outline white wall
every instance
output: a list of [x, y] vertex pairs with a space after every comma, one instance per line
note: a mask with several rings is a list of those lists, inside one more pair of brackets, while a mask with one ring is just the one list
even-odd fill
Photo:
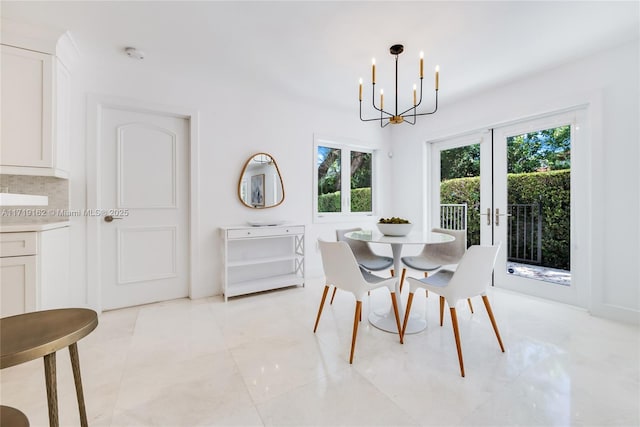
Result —
[[[415, 220], [422, 218], [425, 201], [424, 141], [588, 102], [592, 116], [590, 143], [592, 182], [591, 270], [590, 309], [594, 314], [620, 319], [637, 321], [640, 310], [639, 279], [638, 271], [640, 231], [638, 224], [640, 186], [637, 169], [639, 159], [638, 41], [478, 94], [452, 104], [446, 104], [446, 74], [441, 77], [441, 109], [436, 115], [420, 119], [417, 125], [390, 127], [382, 131], [374, 125], [360, 123], [352, 111], [334, 111], [313, 101], [274, 91], [250, 75], [220, 71], [220, 75], [201, 74], [196, 70], [186, 70], [178, 75], [168, 75], [159, 70], [150, 72], [134, 61], [102, 61], [91, 57], [73, 71], [73, 95], [72, 162], [70, 186], [70, 209], [86, 208], [86, 96], [91, 92], [128, 98], [146, 102], [185, 107], [200, 112], [200, 235], [198, 243], [200, 269], [193, 287], [193, 297], [220, 294], [220, 241], [217, 227], [251, 220], [280, 219], [307, 224], [307, 273], [311, 278], [322, 274], [315, 242], [318, 237], [333, 238], [335, 228], [362, 224], [312, 224], [313, 134], [357, 139], [379, 149], [380, 176], [391, 176], [393, 180], [381, 179], [381, 215], [400, 213]], [[287, 199], [280, 207], [264, 210], [250, 210], [237, 201], [237, 181], [243, 164], [250, 155], [259, 151], [269, 152], [276, 159], [283, 175]], [[71, 287], [77, 304], [87, 304], [87, 287], [86, 227], [85, 218], [72, 218], [71, 254], [73, 263]], [[623, 232], [609, 224], [624, 224]], [[390, 188], [404, 189], [392, 194]], [[393, 158], [386, 157], [393, 150]]]
[[589, 103], [590, 125], [590, 157], [591, 192], [588, 196], [591, 208], [591, 223], [589, 230], [591, 237], [590, 299], [589, 308], [593, 314], [638, 323], [640, 311], [640, 278], [638, 266], [640, 259], [640, 204], [640, 176], [638, 166], [640, 158], [639, 105], [640, 94], [639, 45], [638, 40], [524, 79], [512, 82], [483, 93], [470, 94], [468, 98], [450, 105], [446, 105], [446, 75], [441, 76], [441, 108], [436, 115], [422, 119], [415, 127], [395, 127], [392, 134], [393, 164], [393, 187], [411, 190], [411, 197], [407, 197], [406, 191], [394, 194], [393, 204], [410, 216], [419, 216], [428, 202], [425, 197], [425, 141], [478, 129], [487, 128], [500, 123], [569, 107], [583, 103]]
[[[186, 70], [179, 75], [166, 75], [160, 70], [149, 71], [144, 65], [123, 56], [123, 61], [107, 61], [84, 57], [82, 64], [73, 71], [73, 115], [70, 202], [70, 209], [87, 209], [86, 184], [86, 152], [87, 94], [98, 94], [127, 98], [147, 103], [181, 107], [199, 111], [200, 167], [200, 217], [198, 246], [200, 271], [195, 276], [200, 279], [193, 284], [192, 297], [202, 297], [221, 293], [221, 243], [218, 227], [256, 221], [279, 219], [308, 225], [307, 244], [307, 274], [311, 277], [323, 275], [315, 242], [318, 236], [333, 237], [336, 224], [312, 225], [313, 133], [355, 139], [386, 154], [388, 146], [378, 126], [361, 124], [354, 111], [336, 111], [315, 105], [312, 99], [300, 99], [263, 87], [255, 76], [243, 75], [241, 71], [226, 74], [222, 70], [219, 75], [201, 74], [196, 70]], [[254, 210], [246, 207], [238, 200], [237, 185], [245, 161], [256, 152], [267, 152], [276, 159], [283, 178], [286, 196], [283, 204], [272, 209]], [[92, 283], [87, 281], [87, 265], [86, 218], [72, 218], [72, 294], [76, 299], [75, 304], [88, 304], [87, 295]], [[385, 156], [379, 161], [382, 177], [390, 174], [390, 160]], [[383, 183], [381, 200], [388, 185]]]

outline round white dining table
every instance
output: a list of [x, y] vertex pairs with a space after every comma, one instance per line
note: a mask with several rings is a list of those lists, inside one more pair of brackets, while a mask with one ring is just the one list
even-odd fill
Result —
[[[401, 258], [403, 245], [411, 244], [416, 245], [433, 245], [446, 243], [454, 241], [455, 237], [447, 234], [428, 231], [418, 231], [412, 232], [405, 236], [387, 236], [375, 230], [362, 230], [350, 232], [345, 234], [346, 238], [372, 243], [387, 244], [391, 245], [396, 280], [395, 289], [396, 295], [398, 299], [398, 306], [401, 324], [403, 322], [404, 314], [404, 308], [401, 302], [400, 281], [402, 266]], [[369, 322], [378, 329], [393, 333], [398, 333], [394, 314], [391, 306], [386, 310], [372, 310], [369, 316]], [[418, 317], [410, 317], [404, 334], [411, 334], [420, 332], [426, 328], [426, 320]]]

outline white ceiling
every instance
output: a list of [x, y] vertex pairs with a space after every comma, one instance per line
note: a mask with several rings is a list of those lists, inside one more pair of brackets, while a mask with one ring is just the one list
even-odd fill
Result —
[[376, 57], [379, 85], [390, 95], [393, 90], [393, 58], [387, 51], [395, 43], [403, 43], [406, 51], [400, 57], [400, 98], [410, 102], [411, 87], [417, 80], [419, 51], [425, 51], [425, 88], [433, 89], [433, 66], [441, 66], [440, 97], [442, 104], [519, 78], [639, 37], [639, 2], [550, 1], [384, 2], [214, 2], [123, 1], [119, 2], [23, 2], [1, 1], [2, 16], [11, 20], [69, 30], [79, 46], [83, 58], [92, 61], [134, 61], [122, 54], [125, 46], [134, 46], [144, 51], [147, 57], [138, 66], [170, 73], [200, 73], [210, 79], [227, 75], [226, 70], [247, 79], [257, 79], [280, 90], [334, 107], [357, 105], [357, 80], [364, 77], [366, 98], [370, 97], [370, 66], [372, 57]]

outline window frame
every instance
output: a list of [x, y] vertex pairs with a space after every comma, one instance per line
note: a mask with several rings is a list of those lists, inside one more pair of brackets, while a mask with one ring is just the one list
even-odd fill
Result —
[[[356, 221], [375, 216], [377, 205], [376, 201], [377, 189], [376, 175], [378, 150], [367, 146], [361, 142], [342, 138], [331, 138], [314, 135], [313, 158], [313, 219], [314, 223], [328, 223], [335, 222]], [[318, 147], [325, 147], [341, 150], [341, 212], [318, 212]], [[355, 151], [371, 154], [371, 211], [365, 212], [351, 212], [351, 151]]]

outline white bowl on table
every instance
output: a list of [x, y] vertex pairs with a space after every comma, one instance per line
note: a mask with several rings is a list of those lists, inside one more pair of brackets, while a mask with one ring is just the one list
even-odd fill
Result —
[[414, 224], [410, 223], [402, 223], [398, 224], [388, 223], [377, 223], [377, 227], [382, 234], [389, 236], [406, 236], [411, 230]]

